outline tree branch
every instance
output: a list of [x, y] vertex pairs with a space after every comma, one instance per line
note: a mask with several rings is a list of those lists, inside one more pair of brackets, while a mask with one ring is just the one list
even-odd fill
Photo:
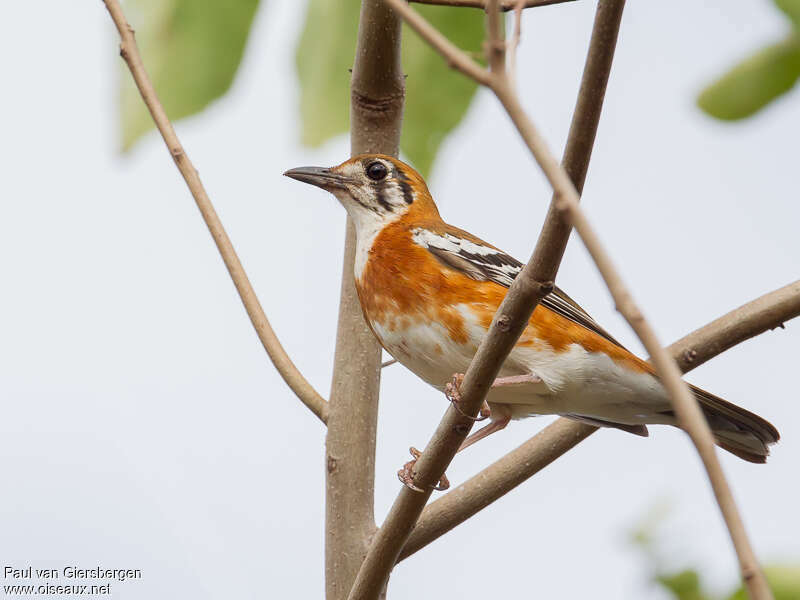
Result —
[[784, 322], [800, 316], [800, 280], [780, 288], [744, 305], [715, 320], [678, 341], [669, 348], [670, 353], [675, 359], [680, 369], [685, 372], [700, 366], [710, 359], [747, 339], [764, 332], [783, 326]]
[[571, 222], [592, 257], [614, 300], [617, 309], [629, 323], [649, 353], [660, 380], [666, 390], [680, 425], [689, 435], [703, 463], [738, 557], [742, 578], [751, 596], [756, 600], [773, 598], [753, 551], [740, 514], [716, 453], [713, 435], [698, 403], [683, 380], [677, 365], [660, 344], [654, 331], [635, 302], [594, 230], [579, 205], [579, 196], [568, 175], [555, 160], [508, 83], [499, 78], [493, 81], [492, 88], [506, 110], [554, 189], [556, 197], [555, 208]]
[[[689, 434], [703, 463], [738, 557], [743, 580], [752, 598], [756, 600], [771, 599], [772, 595], [752, 548], [740, 514], [716, 453], [713, 436], [707, 421], [697, 401], [682, 378], [676, 363], [661, 345], [654, 331], [634, 301], [593, 228], [580, 208], [575, 189], [556, 189], [560, 199], [557, 206], [571, 221], [593, 259], [615, 301], [617, 310], [624, 316], [648, 351], [660, 380], [666, 390], [681, 427]], [[548, 177], [552, 183], [560, 181], [561, 174], [553, 171]], [[519, 106], [509, 97], [506, 103], [512, 111]]]
[[[413, 2], [420, 4], [434, 5], [454, 7], [461, 7], [478, 8], [486, 10], [488, 2], [485, 0], [410, 0]], [[563, 3], [575, 1], [573, 0], [523, 0], [523, 8], [531, 8]], [[500, 9], [505, 12], [514, 10], [517, 0], [503, 0], [500, 4]]]
[[[356, 242], [354, 226], [348, 216], [339, 315], [326, 449], [327, 457], [326, 504], [326, 596], [328, 600], [345, 600], [360, 567], [375, 529], [374, 514], [374, 481], [376, 436], [381, 360], [380, 345], [365, 323], [355, 289], [353, 271]], [[351, 81], [351, 155], [366, 153], [398, 154], [404, 96], [404, 81], [400, 56], [401, 20], [379, 0], [362, 0], [357, 45]]]
[[185, 152], [157, 96], [143, 64], [134, 36], [134, 31], [127, 21], [118, 0], [103, 0], [121, 37], [120, 54], [127, 64], [143, 99], [165, 143], [188, 187], [209, 230], [259, 338], [274, 365], [284, 380], [301, 401], [325, 424], [328, 419], [328, 403], [308, 382], [293, 363], [281, 345], [267, 318], [243, 267], [194, 167]]
[[[630, 324], [650, 354], [657, 373], [668, 394], [681, 427], [687, 431], [702, 460], [737, 554], [743, 579], [752, 597], [760, 600], [772, 597], [749, 541], [740, 515], [716, 454], [712, 433], [698, 404], [684, 381], [676, 364], [661, 346], [654, 332], [627, 290], [608, 255], [580, 207], [578, 192], [566, 172], [551, 154], [544, 140], [525, 112], [504, 73], [491, 72], [488, 84], [503, 105], [554, 190], [555, 196], [554, 209], [575, 227], [603, 277], [614, 299], [617, 308]], [[379, 530], [356, 580], [350, 598], [367, 598], [377, 582], [384, 581], [398, 556], [397, 545], [407, 540], [409, 523], [413, 523], [419, 516], [419, 508], [406, 489], [401, 491], [383, 527]], [[510, 347], [482, 353], [496, 332], [498, 317], [510, 319], [524, 313], [524, 306], [520, 307], [519, 313], [502, 314], [506, 303], [525, 272], [537, 266], [534, 257], [516, 279], [468, 370], [463, 383], [470, 384], [468, 393], [464, 394], [464, 411], [474, 416], [485, 392], [479, 384], [490, 382], [497, 373], [492, 364], [499, 356], [501, 364]], [[432, 484], [428, 474], [440, 476], [453, 456], [452, 440], [459, 437], [442, 428], [451, 420], [452, 406], [417, 465], [415, 484], [424, 488]], [[463, 63], [467, 56], [434, 31], [419, 17], [414, 23], [406, 16], [416, 14], [399, 0], [385, 0], [451, 64]], [[517, 336], [526, 323], [513, 322], [512, 328]], [[475, 382], [469, 379], [475, 372], [479, 372]], [[539, 263], [543, 273], [549, 265]], [[420, 494], [426, 500], [430, 493]], [[534, 295], [533, 307], [538, 302]], [[540, 247], [537, 242], [536, 256]]]
[[473, 79], [480, 84], [488, 86], [490, 82], [490, 73], [478, 63], [449, 40], [423, 17], [399, 0], [385, 0], [386, 3], [426, 41], [443, 56], [450, 67]]
[[[566, 418], [560, 418], [526, 442], [447, 494], [426, 507], [400, 556], [400, 561], [416, 552], [460, 524], [522, 483], [565, 453], [598, 429]], [[666, 351], [677, 361], [684, 374], [734, 346], [760, 334], [780, 326], [784, 322], [800, 316], [800, 280], [760, 297], [730, 312], [672, 344]]]
[[[466, 372], [460, 388], [461, 396], [460, 409], [449, 408], [417, 463], [414, 474], [414, 484], [425, 491], [421, 493], [403, 487], [381, 528], [377, 532], [359, 572], [349, 598], [355, 600], [374, 598], [382, 588], [399, 556], [401, 550], [430, 495], [432, 487], [442, 475], [474, 423], [466, 415], [475, 416], [491, 383], [528, 322], [538, 302], [551, 291], [562, 253], [553, 253], [551, 249], [565, 246], [569, 236], [569, 227], [565, 228], [555, 210], [551, 210], [530, 260], [513, 282]], [[496, 86], [498, 81], [507, 81], [504, 59], [505, 47], [500, 37], [497, 13], [498, 0], [490, 0], [491, 9], [487, 19], [489, 61], [492, 71], [488, 72], [464, 54], [401, 0], [386, 0], [412, 27], [433, 46], [444, 50], [451, 65], [485, 85]]]

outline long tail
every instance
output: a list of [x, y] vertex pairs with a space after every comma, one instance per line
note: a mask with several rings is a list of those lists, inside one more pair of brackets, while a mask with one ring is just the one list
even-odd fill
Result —
[[773, 425], [761, 417], [742, 408], [694, 386], [690, 386], [708, 421], [718, 446], [749, 462], [758, 463], [765, 463], [769, 452], [768, 446], [777, 442], [780, 437], [779, 433]]

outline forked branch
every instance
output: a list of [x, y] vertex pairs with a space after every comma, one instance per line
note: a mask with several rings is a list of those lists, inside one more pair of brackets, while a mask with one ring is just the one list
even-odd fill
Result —
[[263, 310], [244, 269], [194, 167], [181, 144], [159, 100], [143, 64], [134, 36], [134, 31], [128, 23], [118, 0], [103, 0], [121, 37], [120, 53], [130, 70], [141, 95], [166, 145], [190, 191], [219, 251], [259, 338], [273, 363], [284, 380], [299, 398], [324, 424], [328, 422], [328, 403], [308, 382], [293, 363], [278, 340]]

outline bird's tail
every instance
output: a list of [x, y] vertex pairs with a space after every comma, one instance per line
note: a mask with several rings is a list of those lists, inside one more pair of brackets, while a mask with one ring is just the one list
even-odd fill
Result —
[[765, 463], [769, 452], [768, 446], [777, 442], [780, 437], [779, 433], [773, 425], [759, 416], [694, 386], [689, 385], [699, 403], [708, 421], [717, 445], [722, 448], [747, 461], [755, 463]]

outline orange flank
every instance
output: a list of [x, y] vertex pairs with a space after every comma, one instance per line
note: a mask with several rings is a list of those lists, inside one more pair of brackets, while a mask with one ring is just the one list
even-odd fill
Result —
[[[468, 342], [467, 325], [458, 306], [470, 306], [484, 328], [488, 328], [508, 289], [492, 281], [476, 281], [438, 261], [429, 251], [412, 240], [412, 229], [423, 228], [436, 233], [449, 233], [481, 245], [493, 247], [474, 236], [442, 222], [434, 204], [416, 201], [408, 213], [424, 210], [424, 214], [410, 216], [387, 225], [378, 235], [369, 251], [369, 259], [356, 287], [367, 321], [380, 323], [390, 331], [406, 328], [410, 325], [438, 323], [444, 327], [454, 342], [464, 344]], [[588, 351], [607, 354], [615, 363], [637, 372], [654, 373], [651, 366], [628, 351], [586, 328], [569, 320], [544, 306], [537, 306], [518, 344], [530, 347], [548, 347], [557, 353], [566, 352], [571, 344], [578, 344]], [[425, 194], [417, 194], [416, 199], [425, 198]]]

